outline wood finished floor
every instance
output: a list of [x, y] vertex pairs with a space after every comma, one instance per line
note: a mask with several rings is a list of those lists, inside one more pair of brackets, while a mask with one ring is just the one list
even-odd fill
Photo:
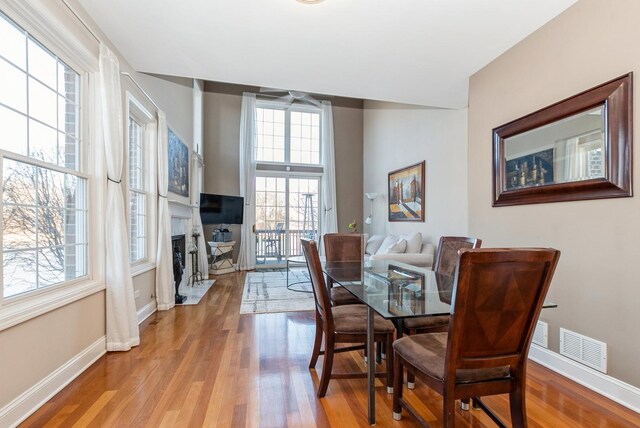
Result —
[[[22, 427], [357, 427], [367, 427], [366, 379], [331, 380], [326, 398], [317, 399], [315, 393], [322, 362], [321, 356], [316, 371], [307, 369], [314, 333], [314, 320], [311, 312], [251, 315], [238, 315], [244, 280], [244, 273], [221, 275], [200, 304], [154, 314], [141, 325], [141, 345], [130, 352], [107, 354], [24, 422]], [[527, 389], [529, 427], [640, 427], [640, 415], [616, 404], [536, 364], [530, 363]], [[441, 427], [441, 397], [418, 383], [416, 390], [404, 394], [433, 427]], [[377, 384], [377, 427], [416, 427], [416, 421], [404, 410], [402, 422], [391, 419], [391, 397], [382, 385]], [[492, 422], [479, 410], [464, 412], [457, 410], [457, 427], [493, 427]], [[354, 352], [336, 356], [334, 370], [366, 369], [361, 354]], [[501, 416], [508, 420], [508, 402], [505, 395], [485, 399]]]

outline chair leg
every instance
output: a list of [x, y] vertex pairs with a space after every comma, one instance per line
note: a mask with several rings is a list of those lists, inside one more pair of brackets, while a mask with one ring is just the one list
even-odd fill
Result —
[[387, 359], [386, 357], [387, 373], [387, 393], [393, 393], [394, 385], [394, 381], [393, 372], [394, 368], [393, 363], [393, 334], [388, 334], [386, 341], [386, 353]]
[[401, 406], [400, 401], [402, 397], [403, 372], [403, 368], [401, 360], [398, 356], [390, 352], [389, 354], [391, 359], [393, 360], [393, 394], [392, 415], [394, 420], [401, 420]]
[[325, 352], [324, 356], [322, 372], [317, 395], [319, 399], [325, 396], [331, 376], [334, 352], [334, 341], [333, 337], [327, 337], [325, 345]]
[[377, 342], [376, 345], [376, 362], [377, 364], [381, 364], [382, 362], [382, 342]]
[[[412, 371], [408, 370], [407, 373], [407, 388], [410, 389], [415, 389], [415, 376]], [[408, 335], [412, 335], [416, 334], [416, 330], [414, 329], [409, 329], [408, 331]]]
[[[447, 394], [446, 391], [443, 397], [443, 428], [455, 428], [455, 399], [453, 394]], [[513, 427], [518, 426], [514, 424]]]
[[517, 385], [515, 389], [509, 394], [510, 408], [511, 418], [512, 422], [512, 426], [517, 427], [521, 427], [526, 428], [527, 426], [526, 408], [525, 397], [525, 390], [524, 386], [520, 380]]
[[322, 322], [319, 316], [316, 313], [316, 331], [315, 335], [314, 346], [309, 366], [310, 369], [315, 367], [320, 351], [322, 342], [323, 334]]

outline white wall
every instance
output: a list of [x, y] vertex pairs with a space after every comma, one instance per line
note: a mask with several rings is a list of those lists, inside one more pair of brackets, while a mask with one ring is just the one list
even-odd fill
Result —
[[[395, 234], [419, 231], [423, 234], [423, 240], [436, 244], [441, 235], [467, 235], [467, 110], [449, 110], [380, 102], [367, 102], [365, 103], [364, 120], [364, 192], [376, 192], [380, 194], [374, 202], [372, 226], [364, 226], [364, 233], [391, 233]], [[387, 209], [388, 197], [387, 183], [388, 172], [417, 163], [426, 160], [425, 200], [425, 222], [389, 222]], [[365, 218], [370, 212], [370, 203], [365, 197], [363, 213]]]

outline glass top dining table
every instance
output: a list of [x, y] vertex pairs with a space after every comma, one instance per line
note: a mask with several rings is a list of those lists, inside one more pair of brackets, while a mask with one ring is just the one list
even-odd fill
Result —
[[[322, 260], [323, 272], [337, 284], [341, 285], [361, 302], [368, 307], [367, 324], [367, 355], [374, 356], [373, 329], [373, 320], [376, 313], [385, 318], [394, 321], [397, 329], [397, 337], [401, 337], [403, 330], [403, 320], [407, 318], [447, 315], [450, 313], [454, 290], [454, 277], [435, 272], [431, 270], [394, 261], [382, 260], [327, 262]], [[368, 382], [368, 409], [369, 423], [375, 426], [375, 397], [374, 388], [375, 358], [367, 358]], [[557, 307], [554, 303], [545, 302], [543, 308]]]

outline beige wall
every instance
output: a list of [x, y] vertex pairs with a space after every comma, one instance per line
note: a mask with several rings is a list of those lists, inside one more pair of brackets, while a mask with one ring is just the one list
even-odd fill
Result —
[[[204, 92], [204, 134], [203, 141], [205, 169], [204, 174], [204, 193], [239, 195], [239, 150], [238, 146], [242, 97], [240, 95], [214, 92]], [[339, 229], [347, 232], [347, 225], [353, 218], [362, 219], [362, 178], [363, 174], [362, 143], [363, 116], [361, 108], [355, 107], [333, 106], [338, 216]], [[239, 242], [240, 227], [233, 225], [229, 227], [233, 234], [233, 239]], [[205, 226], [205, 238], [210, 241], [213, 226]], [[234, 260], [237, 260], [238, 244], [234, 251]]]
[[[441, 235], [466, 235], [467, 229], [467, 109], [457, 110], [434, 109], [408, 105], [378, 102], [366, 102], [364, 117], [364, 192], [376, 192], [380, 195], [374, 200], [373, 215], [373, 224], [363, 230], [371, 234], [421, 232], [425, 241], [437, 244]], [[425, 222], [389, 222], [387, 208], [388, 194], [387, 185], [389, 172], [417, 163], [426, 160], [425, 195]], [[370, 204], [367, 199], [364, 203], [364, 216], [369, 215]]]
[[[491, 130], [495, 127], [616, 77], [640, 69], [640, 56], [636, 54], [635, 41], [640, 40], [640, 3], [636, 0], [582, 0], [474, 75], [470, 80], [469, 113], [469, 211], [469, 232], [485, 240], [482, 246], [551, 246], [563, 251], [548, 298], [558, 304], [558, 309], [543, 310], [541, 318], [550, 323], [549, 346], [557, 352], [560, 326], [608, 343], [609, 375], [640, 387], [640, 373], [637, 369], [637, 357], [640, 353], [637, 328], [640, 324], [640, 294], [637, 244], [640, 240], [640, 201], [638, 197], [491, 208]], [[637, 155], [633, 164], [637, 172], [640, 165]], [[638, 124], [638, 108], [632, 118]], [[633, 96], [637, 100], [638, 92], [636, 88]]]

